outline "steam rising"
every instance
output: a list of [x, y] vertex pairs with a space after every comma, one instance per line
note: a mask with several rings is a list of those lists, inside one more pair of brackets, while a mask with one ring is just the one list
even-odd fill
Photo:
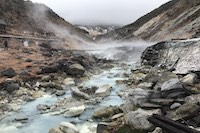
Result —
[[138, 41], [124, 42], [120, 42], [122, 43], [116, 42], [100, 44], [90, 44], [90, 48], [88, 47], [87, 47], [84, 49], [89, 51], [88, 53], [97, 55], [99, 57], [108, 59], [112, 59], [124, 62], [139, 62], [140, 60], [141, 55], [144, 50], [149, 46], [153, 45], [155, 43], [151, 42], [140, 41], [142, 40]]
[[34, 4], [34, 6], [32, 7], [30, 7], [28, 14], [29, 17], [34, 20], [39, 28], [43, 29], [48, 32], [51, 32], [59, 36], [60, 36], [63, 35], [61, 36], [69, 35], [68, 29], [62, 25], [59, 25], [52, 22], [52, 19], [51, 21], [49, 17], [48, 19], [48, 13], [50, 10], [47, 6], [40, 4]]

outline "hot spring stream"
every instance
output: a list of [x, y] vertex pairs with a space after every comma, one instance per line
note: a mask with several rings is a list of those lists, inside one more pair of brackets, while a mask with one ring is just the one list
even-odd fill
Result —
[[[132, 67], [133, 69], [136, 64], [136, 63], [140, 58], [140, 53], [144, 50], [144, 46], [143, 48], [133, 50], [132, 56], [131, 56], [129, 61], [126, 61], [126, 67], [124, 67], [123, 63], [119, 63], [116, 67], [109, 69], [104, 70], [101, 74], [94, 75], [87, 81], [83, 83], [84, 88], [85, 87], [90, 86], [102, 86], [108, 84], [112, 86], [112, 90], [111, 94], [98, 103], [94, 105], [87, 105], [84, 111], [80, 116], [76, 117], [71, 117], [67, 118], [62, 115], [51, 115], [51, 113], [43, 114], [42, 114], [37, 110], [36, 106], [40, 104], [51, 105], [55, 103], [56, 101], [67, 97], [71, 97], [71, 91], [67, 90], [66, 94], [64, 96], [58, 97], [54, 95], [46, 95], [31, 102], [29, 102], [22, 106], [22, 108], [17, 112], [12, 112], [9, 116], [5, 118], [0, 121], [0, 133], [48, 133], [48, 132], [51, 128], [56, 127], [62, 122], [65, 121], [70, 122], [74, 122], [74, 120], [77, 124], [76, 125], [80, 132], [81, 133], [95, 133], [98, 121], [92, 120], [94, 121], [87, 121], [92, 118], [93, 113], [96, 108], [106, 106], [113, 106], [117, 105], [118, 106], [120, 105], [124, 102], [122, 98], [116, 93], [121, 89], [125, 89], [125, 86], [120, 85], [115, 82], [118, 80], [125, 80], [124, 73], [129, 74]], [[17, 118], [21, 116], [26, 116], [28, 117], [28, 121], [27, 123], [23, 123], [15, 121], [15, 118]], [[119, 50], [121, 55], [123, 51]], [[125, 52], [124, 50], [125, 54], [126, 56], [126, 50]], [[103, 52], [105, 51], [100, 51]]]

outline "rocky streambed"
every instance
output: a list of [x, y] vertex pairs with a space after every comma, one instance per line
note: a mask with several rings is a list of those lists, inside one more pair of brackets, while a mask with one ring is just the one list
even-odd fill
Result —
[[[10, 82], [4, 85], [4, 91], [2, 91], [1, 104], [1, 119], [0, 124], [1, 132], [9, 133], [13, 132], [20, 133], [39, 133], [43, 132], [56, 133], [132, 133], [148, 132], [159, 133], [163, 131], [159, 128], [157, 128], [148, 121], [148, 118], [154, 114], [158, 114], [182, 123], [198, 130], [200, 124], [199, 115], [193, 115], [199, 108], [200, 96], [199, 81], [198, 58], [193, 59], [192, 57], [197, 57], [198, 52], [194, 52], [198, 47], [199, 40], [182, 41], [164, 42], [151, 46], [144, 50], [145, 47], [131, 46], [132, 47], [109, 48], [113, 51], [108, 55], [113, 59], [104, 59], [103, 53], [108, 53], [108, 50], [96, 51], [89, 52], [89, 54], [81, 54], [77, 51], [73, 52], [70, 60], [61, 60], [56, 64], [43, 67], [39, 73], [40, 78], [31, 82], [16, 83]], [[190, 56], [192, 60], [193, 67], [187, 66], [191, 63]], [[141, 56], [142, 65], [138, 64]], [[191, 53], [192, 55], [187, 56], [186, 53]], [[179, 54], [178, 58], [174, 57]], [[92, 54], [96, 54], [95, 58]]]
[[[128, 75], [131, 73], [131, 69], [139, 59], [138, 53], [142, 52], [144, 48], [141, 48], [132, 54], [133, 47], [124, 47], [122, 51], [121, 48], [110, 48], [110, 50], [116, 51], [112, 59], [105, 59], [106, 56], [92, 56], [97, 54], [102, 55], [104, 50], [88, 52], [88, 53], [80, 51], [63, 51], [65, 59], [62, 58], [58, 60], [48, 58], [57, 62], [55, 63], [51, 63], [47, 66], [42, 66], [38, 71], [36, 76], [32, 76], [28, 72], [24, 72], [22, 78], [26, 80], [21, 80], [17, 72], [13, 68], [6, 69], [1, 72], [1, 76], [8, 77], [2, 84], [1, 99], [1, 119], [0, 124], [1, 132], [9, 133], [13, 132], [22, 133], [30, 132], [35, 133], [48, 132], [52, 133], [59, 132], [69, 132], [92, 133], [97, 132], [97, 126], [99, 122], [107, 122], [111, 120], [115, 120], [123, 118], [124, 113], [120, 107], [120, 105], [124, 103], [124, 99], [120, 93], [120, 90], [126, 89], [126, 86], [117, 82], [128, 79]], [[133, 59], [131, 63], [126, 60], [122, 61], [118, 61], [123, 55], [126, 56], [128, 51], [132, 55], [136, 55], [137, 57]], [[54, 49], [54, 55], [56, 56], [61, 53], [57, 53]], [[118, 57], [117, 52], [121, 52]], [[98, 130], [99, 133], [102, 130]]]

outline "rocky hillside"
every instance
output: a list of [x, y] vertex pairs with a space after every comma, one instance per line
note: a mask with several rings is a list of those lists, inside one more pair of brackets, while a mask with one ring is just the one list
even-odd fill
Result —
[[158, 41], [172, 39], [183, 39], [187, 38], [198, 37], [199, 36], [200, 28], [200, 23], [198, 23], [200, 19], [200, 1], [198, 0], [172, 0], [142, 17], [133, 23], [109, 33], [105, 36], [100, 36], [99, 39], [106, 37], [106, 38], [120, 40], [124, 40], [136, 38], [139, 38], [147, 40]]
[[148, 47], [144, 52], [142, 58], [142, 63], [145, 65], [157, 66], [161, 66], [162, 68], [166, 68], [171, 71], [174, 71], [174, 73], [181, 74], [186, 74], [192, 72], [198, 72], [200, 71], [200, 67], [198, 62], [200, 61], [199, 54], [199, 48], [200, 40], [198, 39], [191, 39], [187, 40], [184, 40], [180, 41], [180, 40], [173, 41], [169, 41], [161, 42], [155, 45]]
[[46, 6], [42, 4], [32, 3], [31, 1], [17, 0], [0, 0], [0, 19], [4, 20], [8, 25], [7, 32], [13, 34], [23, 34], [25, 33], [31, 35], [43, 35], [54, 36], [54, 35], [66, 37], [66, 36], [75, 35], [83, 37], [81, 38], [86, 38], [84, 34], [82, 34], [80, 30], [76, 28], [71, 24], [67, 22], [62, 18], [59, 16], [52, 10]]

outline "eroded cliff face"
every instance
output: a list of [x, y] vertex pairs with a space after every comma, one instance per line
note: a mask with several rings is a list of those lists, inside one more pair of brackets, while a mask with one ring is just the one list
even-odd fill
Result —
[[162, 42], [152, 46], [148, 47], [143, 53], [142, 58], [141, 56], [142, 62], [142, 64], [147, 65], [163, 67], [168, 69], [169, 70], [174, 71], [174, 73], [181, 74], [186, 74], [193, 71], [200, 71], [200, 63], [199, 65], [200, 59], [200, 40], [198, 39], [190, 39], [192, 40], [173, 41]]
[[140, 18], [135, 22], [131, 24], [116, 30], [104, 36], [101, 36], [97, 39], [102, 39], [102, 38], [122, 40], [135, 39], [135, 38], [139, 39], [143, 39], [153, 41], [160, 41], [172, 39], [185, 39], [199, 36], [200, 28], [199, 30], [200, 25], [199, 20], [200, 22], [200, 1], [196, 0], [172, 0], [151, 12]]

